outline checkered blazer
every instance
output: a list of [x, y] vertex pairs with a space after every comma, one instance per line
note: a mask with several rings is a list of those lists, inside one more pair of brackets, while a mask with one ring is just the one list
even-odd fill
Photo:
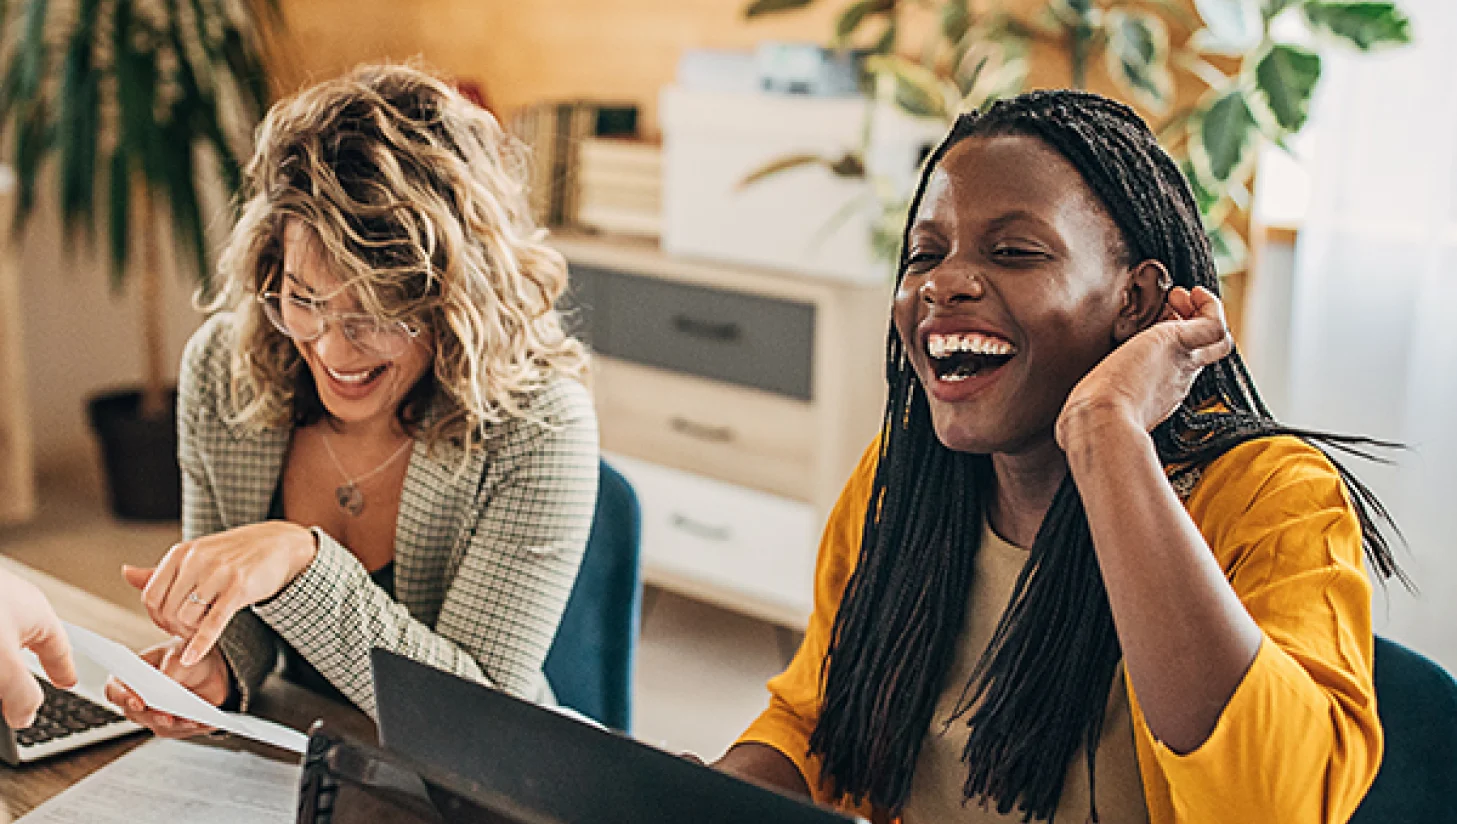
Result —
[[[395, 544], [395, 599], [378, 587], [350, 550], [316, 527], [319, 553], [310, 567], [273, 598], [238, 613], [218, 643], [240, 687], [244, 710], [261, 682], [275, 667], [282, 638], [353, 702], [372, 716], [376, 713], [368, 651], [377, 646], [531, 700], [549, 696], [541, 669], [577, 573], [594, 512], [599, 459], [596, 420], [589, 393], [578, 382], [562, 377], [527, 401], [531, 419], [516, 419], [486, 430], [483, 444], [464, 461], [459, 448], [438, 445], [434, 456], [418, 441], [411, 455], [399, 508]], [[188, 539], [266, 520], [292, 430], [246, 431], [231, 421], [230, 371], [233, 328], [230, 315], [220, 314], [208, 320], [187, 344], [180, 371], [178, 407], [179, 457], [183, 473], [183, 534]]]

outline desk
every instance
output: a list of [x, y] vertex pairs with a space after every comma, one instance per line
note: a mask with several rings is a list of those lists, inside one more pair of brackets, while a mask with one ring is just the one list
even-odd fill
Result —
[[[17, 769], [0, 764], [0, 824], [8, 824], [95, 771], [148, 740], [149, 736], [139, 735], [74, 752]], [[103, 634], [136, 650], [165, 640], [165, 634], [140, 615], [0, 555], [0, 567], [35, 584], [51, 602], [62, 619]], [[377, 739], [373, 722], [356, 708], [340, 704], [276, 677], [268, 679], [254, 707], [256, 714], [305, 732], [316, 718], [325, 718], [345, 733], [371, 743]], [[246, 750], [274, 758], [289, 757], [285, 752], [230, 737], [221, 739], [206, 739], [210, 745]]]

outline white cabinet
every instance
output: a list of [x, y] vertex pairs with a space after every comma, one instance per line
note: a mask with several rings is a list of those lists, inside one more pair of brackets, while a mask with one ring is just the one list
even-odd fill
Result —
[[633, 482], [643, 506], [645, 575], [647, 582], [787, 626], [803, 628], [811, 610], [813, 563], [824, 520], [855, 463], [876, 432], [883, 412], [885, 336], [888, 328], [890, 285], [673, 259], [646, 242], [563, 235], [553, 239], [570, 263], [573, 289], [566, 302], [571, 320], [595, 350], [594, 385], [605, 456]]

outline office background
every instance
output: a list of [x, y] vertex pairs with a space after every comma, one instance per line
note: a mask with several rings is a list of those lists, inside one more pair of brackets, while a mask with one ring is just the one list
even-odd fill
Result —
[[[1457, 496], [1457, 327], [1444, 315], [1457, 299], [1457, 98], [1450, 79], [1457, 76], [1457, 11], [1445, 0], [1404, 0], [1417, 32], [1414, 46], [1382, 55], [1331, 59], [1296, 163], [1273, 157], [1262, 161], [1254, 229], [1254, 269], [1231, 283], [1241, 342], [1275, 411], [1295, 423], [1400, 440], [1414, 447], [1390, 469], [1357, 465], [1392, 508], [1412, 545], [1401, 557], [1421, 587], [1415, 598], [1393, 584], [1377, 596], [1377, 627], [1457, 670], [1457, 543], [1451, 511]], [[636, 103], [644, 137], [660, 137], [659, 95], [688, 49], [749, 48], [768, 40], [825, 42], [840, 6], [820, 3], [798, 13], [745, 21], [742, 0], [531, 0], [525, 3], [466, 0], [283, 0], [289, 41], [276, 76], [279, 89], [286, 92], [364, 61], [415, 57], [479, 89], [502, 117], [541, 101], [584, 99]], [[0, 551], [123, 601], [130, 597], [114, 570], [121, 561], [149, 562], [172, 543], [175, 527], [116, 522], [104, 512], [94, 439], [84, 419], [85, 397], [99, 388], [134, 383], [142, 370], [135, 293], [111, 294], [104, 257], [65, 239], [48, 186], [39, 213], [12, 256], [19, 320], [19, 352], [2, 353], [24, 364], [24, 417], [37, 480], [38, 507], [31, 520], [0, 528]], [[778, 670], [793, 639], [771, 623], [656, 590], [650, 592], [637, 683], [638, 733], [649, 739], [715, 756], [764, 702], [763, 680]], [[200, 317], [191, 306], [191, 283], [179, 276], [165, 279], [167, 357], [173, 364]], [[219, 216], [208, 227], [218, 243], [229, 228]], [[222, 199], [214, 196], [208, 213], [222, 216]]]

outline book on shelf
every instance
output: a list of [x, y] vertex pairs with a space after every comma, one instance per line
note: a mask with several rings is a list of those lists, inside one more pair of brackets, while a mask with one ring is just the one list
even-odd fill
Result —
[[509, 130], [527, 145], [531, 152], [527, 175], [528, 197], [536, 222], [548, 226], [567, 226], [576, 224], [580, 201], [580, 191], [577, 181], [580, 145], [587, 139], [599, 135], [630, 133], [636, 130], [637, 110], [635, 106], [576, 100], [572, 101], [540, 103], [523, 108], [511, 120]]
[[655, 144], [614, 138], [590, 138], [583, 141], [579, 148], [577, 225], [601, 231], [654, 236], [659, 234], [661, 222], [661, 148]]

